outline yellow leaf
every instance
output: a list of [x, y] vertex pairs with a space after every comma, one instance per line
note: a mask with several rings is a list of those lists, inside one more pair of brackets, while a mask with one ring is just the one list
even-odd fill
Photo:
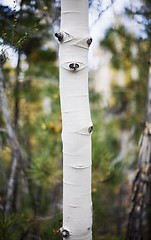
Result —
[[58, 99], [59, 97], [59, 95], [55, 94], [53, 96], [54, 99]]
[[46, 10], [49, 8], [46, 6], [44, 6], [43, 9]]
[[5, 163], [11, 161], [11, 147], [10, 149], [7, 145], [3, 150], [2, 152], [3, 154], [4, 160], [5, 158]]
[[56, 134], [57, 133], [60, 131], [60, 128], [61, 130], [60, 126], [55, 126], [54, 130]]
[[50, 128], [54, 127], [54, 124], [51, 120], [48, 124], [49, 129]]
[[43, 123], [41, 126], [43, 130], [46, 130], [47, 126], [46, 128], [46, 124]]
[[94, 187], [93, 189], [92, 187], [92, 192], [96, 192], [97, 190], [98, 189]]

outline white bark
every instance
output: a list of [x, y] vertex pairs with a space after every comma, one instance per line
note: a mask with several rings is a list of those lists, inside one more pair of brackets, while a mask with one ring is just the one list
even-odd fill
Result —
[[63, 39], [60, 39], [60, 97], [61, 101], [62, 123], [63, 160], [63, 228], [69, 232], [69, 240], [83, 239], [88, 240], [92, 239], [92, 213], [91, 190], [91, 128], [92, 124], [91, 120], [89, 104], [88, 87], [88, 47], [91, 42], [88, 35], [88, 0], [61, 0], [61, 27], [60, 31], [62, 34]]

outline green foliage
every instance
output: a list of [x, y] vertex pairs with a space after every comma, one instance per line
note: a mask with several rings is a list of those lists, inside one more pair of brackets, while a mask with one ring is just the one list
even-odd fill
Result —
[[0, 240], [14, 240], [21, 239], [21, 237], [25, 230], [27, 222], [21, 217], [18, 215], [5, 215], [2, 213], [0, 213]]
[[[143, 121], [145, 117], [146, 95], [147, 91], [148, 71], [148, 63], [147, 65], [149, 54], [149, 45], [148, 40], [139, 38], [138, 39], [133, 35], [128, 32], [122, 25], [117, 28], [112, 28], [107, 31], [105, 39], [100, 43], [101, 47], [108, 51], [112, 54], [111, 62], [111, 66], [116, 73], [120, 70], [124, 70], [125, 80], [125, 86], [119, 86], [116, 82], [116, 77], [113, 78], [112, 89], [112, 97], [110, 105], [110, 110], [115, 114], [119, 114], [123, 113], [123, 118], [120, 122], [122, 129], [125, 124], [125, 128], [129, 128], [135, 125], [137, 130], [142, 120]], [[137, 79], [133, 79], [133, 77], [131, 73], [133, 66], [136, 66], [138, 73]], [[124, 119], [126, 116], [127, 120]]]
[[128, 70], [132, 62], [131, 61], [133, 57], [131, 49], [135, 42], [135, 44], [139, 42], [141, 40], [135, 39], [135, 38], [132, 34], [127, 31], [123, 25], [121, 25], [117, 28], [111, 28], [107, 30], [105, 38], [100, 42], [100, 46], [111, 53], [112, 53], [111, 66], [116, 69], [121, 69]]
[[57, 231], [59, 230], [60, 226], [62, 226], [62, 214], [58, 214], [60, 213], [56, 214], [56, 218], [52, 220], [44, 225], [43, 224], [43, 228], [40, 233], [40, 237], [43, 239], [53, 240], [57, 240], [59, 239], [59, 235]]
[[[119, 124], [118, 120], [108, 119], [106, 115], [107, 115], [106, 110], [100, 106], [101, 96], [97, 93], [95, 93], [92, 88], [90, 91], [90, 98], [92, 118], [94, 129], [92, 136], [92, 163], [93, 175], [92, 182], [93, 204], [93, 239], [124, 239], [120, 233], [118, 237], [116, 233], [118, 228], [118, 218], [121, 222], [125, 221], [126, 214], [124, 215], [126, 207], [124, 202], [121, 207], [118, 200], [120, 194], [120, 190], [121, 184], [124, 184], [126, 180], [125, 177], [125, 159], [123, 159], [123, 162], [115, 162], [120, 150], [120, 137]], [[121, 217], [119, 215], [119, 210], [123, 216]], [[121, 225], [121, 231], [124, 231]], [[112, 235], [110, 234], [112, 231]]]
[[39, 219], [35, 220], [30, 219], [30, 218], [23, 215], [15, 214], [9, 215], [5, 215], [2, 213], [0, 213], [0, 240], [16, 240], [23, 239], [30, 240], [32, 236], [39, 237], [42, 239], [53, 240], [57, 240], [59, 236], [57, 231], [60, 227], [62, 223], [62, 214], [59, 212], [57, 212], [53, 219], [48, 220], [44, 218]]

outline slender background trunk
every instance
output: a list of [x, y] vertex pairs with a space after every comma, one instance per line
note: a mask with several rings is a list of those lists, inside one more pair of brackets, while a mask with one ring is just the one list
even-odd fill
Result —
[[[140, 143], [140, 147], [137, 166], [137, 172], [135, 178], [133, 182], [132, 191], [132, 205], [128, 220], [127, 235], [126, 239], [129, 240], [140, 240], [145, 239], [144, 237], [146, 229], [147, 228], [145, 228], [147, 224], [143, 224], [148, 220], [148, 224], [149, 225], [150, 225], [150, 199], [151, 173], [150, 175], [151, 169], [151, 65], [150, 63], [149, 69], [148, 88], [148, 92], [146, 110], [146, 121], [144, 124], [144, 131], [141, 137]], [[149, 226], [147, 232], [151, 231], [150, 230], [150, 226]], [[149, 199], [146, 198], [149, 196]]]
[[88, 35], [88, 0], [61, 0], [61, 23], [60, 36], [56, 35], [60, 41], [60, 97], [61, 101], [62, 123], [63, 160], [63, 228], [59, 230], [61, 231], [63, 236], [69, 233], [68, 240], [84, 239], [88, 240], [92, 239], [92, 213], [91, 190], [91, 133], [93, 128], [90, 115], [88, 89], [88, 48], [92, 40]]
[[12, 145], [13, 151], [13, 156], [12, 160], [10, 177], [9, 179], [7, 193], [5, 210], [6, 212], [10, 212], [14, 206], [15, 191], [16, 184], [16, 180], [19, 164], [19, 160], [21, 157], [21, 151], [14, 131], [12, 126], [11, 117], [8, 109], [7, 102], [5, 97], [3, 84], [4, 78], [3, 72], [2, 70], [2, 66], [0, 66], [0, 96], [1, 108], [3, 116], [4, 121], [6, 126], [8, 135]]
[[20, 85], [19, 81], [20, 67], [20, 60], [21, 54], [19, 49], [18, 54], [18, 60], [16, 70], [16, 79], [15, 88], [14, 93], [15, 91], [15, 99], [14, 114], [14, 124], [16, 130], [18, 127], [19, 111], [19, 95]]

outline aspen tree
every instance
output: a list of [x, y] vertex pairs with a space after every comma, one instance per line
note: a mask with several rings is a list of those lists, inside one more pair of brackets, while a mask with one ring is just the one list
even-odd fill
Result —
[[62, 124], [63, 159], [63, 227], [59, 229], [60, 234], [65, 238], [66, 236], [70, 240], [84, 239], [88, 240], [92, 239], [92, 212], [91, 189], [91, 135], [93, 128], [90, 113], [88, 89], [88, 50], [92, 40], [89, 36], [88, 29], [88, 0], [61, 0], [61, 22], [60, 33], [56, 33], [55, 35], [58, 39], [60, 43], [59, 57], [60, 59], [60, 98], [61, 102]]
[[[145, 213], [150, 207], [150, 200], [149, 196], [150, 192], [150, 184], [151, 160], [151, 52], [150, 54], [149, 68], [148, 89], [147, 99], [146, 112], [146, 120], [143, 124], [144, 128], [143, 134], [141, 136], [139, 144], [140, 147], [139, 152], [136, 173], [136, 175], [133, 182], [132, 189], [132, 206], [129, 215], [126, 240], [132, 239], [133, 240], [139, 239], [143, 239], [143, 235], [144, 233], [143, 229], [145, 220], [147, 220], [147, 216]], [[149, 230], [150, 232], [150, 228], [149, 226]], [[149, 212], [148, 215], [150, 214]]]

